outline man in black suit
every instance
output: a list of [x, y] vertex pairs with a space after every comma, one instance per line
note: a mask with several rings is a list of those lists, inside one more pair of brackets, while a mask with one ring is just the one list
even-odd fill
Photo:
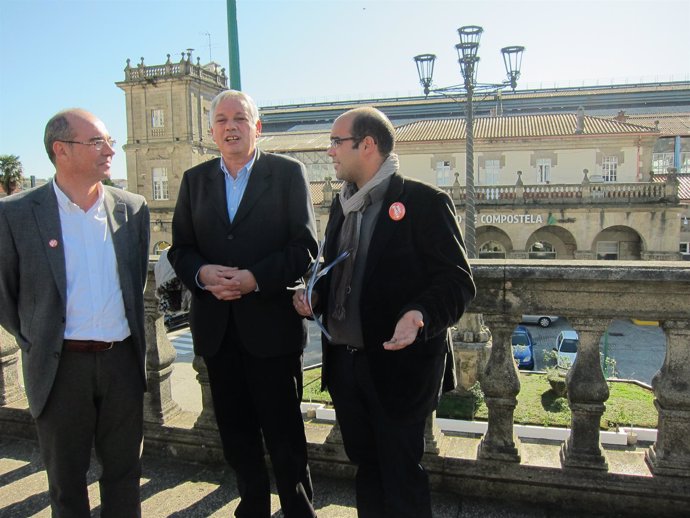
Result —
[[[424, 450], [425, 421], [437, 404], [446, 365], [453, 365], [449, 328], [456, 323], [476, 292], [451, 198], [440, 189], [400, 176], [397, 156], [393, 152], [395, 131], [383, 112], [364, 106], [344, 113], [334, 122], [328, 154], [332, 157], [337, 178], [345, 182], [338, 199], [333, 203], [326, 231], [325, 264], [329, 264], [346, 251], [347, 258], [335, 266], [313, 293], [310, 306], [302, 289], [292, 299], [298, 314], [312, 316], [312, 308], [321, 313], [330, 338], [323, 336], [323, 382], [331, 393], [347, 454], [358, 467], [356, 486], [359, 518], [390, 517], [431, 518], [429, 479], [420, 463]], [[445, 379], [444, 388], [452, 388], [455, 380]]]
[[264, 456], [264, 440], [271, 458], [282, 508], [286, 517], [314, 517], [311, 480], [307, 463], [306, 440], [300, 406], [302, 391], [302, 355], [307, 335], [305, 322], [291, 308], [291, 288], [301, 279], [317, 250], [313, 212], [303, 164], [289, 158], [262, 152], [255, 147], [262, 127], [256, 105], [247, 94], [232, 90], [220, 93], [211, 103], [212, 135], [221, 152], [221, 157], [196, 166], [184, 174], [174, 215], [172, 229], [173, 243], [168, 256], [178, 276], [192, 292], [190, 323], [196, 353], [204, 358], [208, 371], [214, 408], [225, 457], [236, 473], [241, 500], [235, 513], [236, 517], [267, 518], [271, 515], [269, 478]]

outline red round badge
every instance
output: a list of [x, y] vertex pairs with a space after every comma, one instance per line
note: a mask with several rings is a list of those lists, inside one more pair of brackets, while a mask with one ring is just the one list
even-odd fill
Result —
[[58, 245], [58, 241], [55, 239], [51, 239], [49, 242], [49, 246], [52, 248], [56, 248]]
[[394, 221], [399, 221], [403, 219], [405, 215], [406, 211], [405, 206], [400, 202], [394, 202], [389, 208], [389, 214], [390, 218]]

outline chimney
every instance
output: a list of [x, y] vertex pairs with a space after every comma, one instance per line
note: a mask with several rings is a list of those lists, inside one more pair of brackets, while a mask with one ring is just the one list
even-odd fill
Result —
[[584, 132], [584, 107], [580, 106], [577, 111], [577, 121], [576, 125], [575, 134], [583, 134]]

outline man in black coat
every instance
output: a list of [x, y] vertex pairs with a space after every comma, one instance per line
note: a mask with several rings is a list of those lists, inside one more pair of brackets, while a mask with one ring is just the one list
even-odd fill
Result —
[[168, 256], [178, 276], [192, 292], [190, 323], [196, 353], [204, 358], [208, 371], [215, 413], [226, 459], [236, 472], [241, 501], [235, 513], [238, 517], [267, 518], [271, 515], [269, 478], [264, 458], [263, 439], [270, 455], [282, 508], [286, 517], [313, 517], [312, 488], [307, 462], [306, 441], [300, 406], [302, 391], [302, 354], [306, 341], [306, 325], [292, 308], [290, 288], [300, 281], [317, 250], [313, 212], [303, 164], [290, 158], [261, 152], [255, 146], [262, 127], [255, 103], [248, 95], [236, 91], [224, 91], [211, 104], [212, 135], [221, 152], [221, 158], [209, 161], [187, 171], [183, 178], [173, 220], [173, 243]]
[[430, 492], [427, 475], [420, 463], [424, 450], [424, 424], [438, 402], [446, 365], [453, 365], [449, 328], [458, 321], [476, 292], [451, 198], [437, 188], [403, 177], [398, 172], [398, 159], [394, 152], [394, 128], [382, 112], [364, 106], [344, 113], [334, 122], [328, 154], [332, 157], [337, 178], [345, 182], [338, 199], [333, 203], [326, 231], [324, 261], [326, 265], [347, 254], [316, 287], [310, 302], [302, 289], [292, 299], [298, 313], [304, 316], [321, 313], [327, 333], [323, 340], [323, 381], [331, 393], [347, 454], [358, 467], [356, 486], [359, 517], [431, 518]]

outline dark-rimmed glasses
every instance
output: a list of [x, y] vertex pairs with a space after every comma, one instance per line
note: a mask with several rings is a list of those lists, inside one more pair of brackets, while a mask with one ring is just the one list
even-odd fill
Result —
[[331, 148], [335, 148], [339, 147], [342, 143], [343, 142], [352, 140], [356, 142], [357, 143], [362, 140], [356, 137], [343, 137], [345, 138], [337, 137], [333, 137], [331, 138], [330, 139], [330, 143], [329, 147]]

